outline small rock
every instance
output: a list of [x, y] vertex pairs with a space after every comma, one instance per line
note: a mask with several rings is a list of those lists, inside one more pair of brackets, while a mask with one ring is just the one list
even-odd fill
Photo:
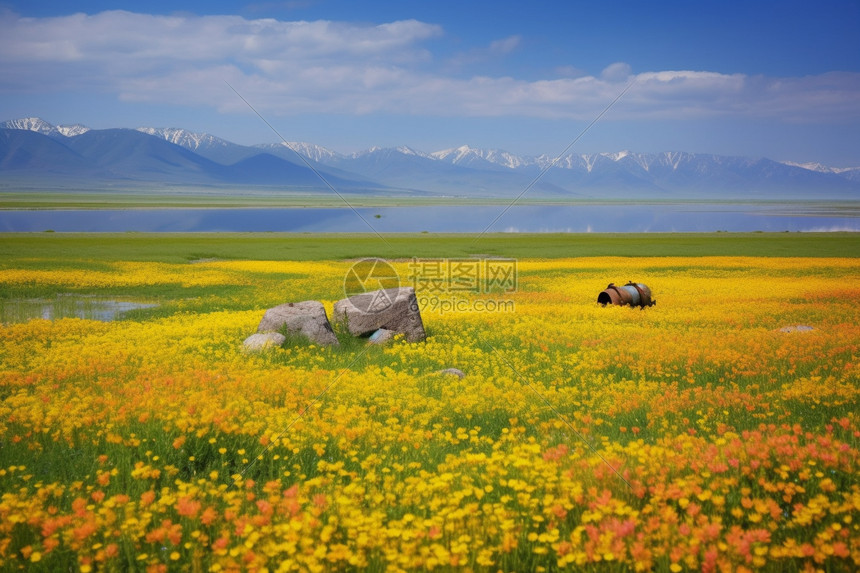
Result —
[[332, 320], [336, 323], [346, 323], [347, 330], [354, 336], [363, 336], [381, 329], [389, 330], [396, 334], [403, 334], [408, 343], [424, 340], [426, 336], [419, 310], [416, 296], [413, 287], [398, 287], [400, 288], [382, 289], [357, 295], [335, 302]]
[[263, 333], [256, 333], [246, 338], [243, 344], [246, 351], [251, 352], [257, 352], [280, 346], [284, 343], [286, 339], [284, 335], [276, 332], [267, 332]]
[[441, 375], [452, 375], [456, 376], [461, 379], [465, 377], [465, 373], [460, 370], [456, 368], [448, 368], [436, 372], [436, 374]]
[[287, 333], [291, 335], [300, 335], [305, 337], [313, 343], [321, 345], [340, 345], [327, 318], [323, 304], [318, 301], [304, 301], [295, 303], [287, 303], [267, 310], [264, 315], [258, 327], [258, 332], [277, 332], [285, 328]]
[[806, 325], [790, 325], [792, 326], [787, 326], [777, 329], [781, 332], [789, 333], [796, 332], [807, 332], [815, 330], [813, 327]]
[[368, 341], [370, 344], [383, 345], [392, 340], [395, 334], [395, 333], [390, 330], [384, 329], [378, 329], [370, 335]]

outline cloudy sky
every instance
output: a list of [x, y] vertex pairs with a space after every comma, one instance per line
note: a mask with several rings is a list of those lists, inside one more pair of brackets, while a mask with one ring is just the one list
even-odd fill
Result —
[[307, 0], [243, 2], [0, 0], [0, 120], [36, 116], [55, 124], [82, 123], [91, 127], [185, 127], [244, 144], [274, 142], [278, 139], [229, 87], [233, 87], [288, 140], [313, 142], [341, 152], [403, 144], [427, 152], [466, 144], [524, 154], [558, 154], [628, 86], [632, 86], [574, 147], [573, 151], [680, 151], [769, 157], [777, 160], [816, 161], [835, 166], [860, 166], [860, 4], [857, 0], [666, 2], [621, 1], [397, 1]]

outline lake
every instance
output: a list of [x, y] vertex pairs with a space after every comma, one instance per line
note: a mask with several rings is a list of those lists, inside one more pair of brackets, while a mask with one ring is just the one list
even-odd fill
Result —
[[50, 298], [40, 299], [0, 299], [0, 324], [18, 322], [24, 322], [36, 318], [51, 320], [62, 318], [77, 318], [107, 322], [121, 318], [127, 313], [133, 310], [155, 308], [157, 304], [79, 294], [59, 294]]
[[546, 232], [712, 232], [793, 231], [806, 232], [845, 231], [860, 232], [860, 212], [854, 204], [849, 208], [808, 204], [724, 204], [678, 203], [674, 204], [652, 204], [516, 205], [505, 211], [506, 205], [455, 206], [450, 205], [346, 208], [111, 209], [99, 210], [20, 210], [0, 211], [0, 232], [202, 232], [421, 232], [446, 233], [517, 232], [541, 233]]

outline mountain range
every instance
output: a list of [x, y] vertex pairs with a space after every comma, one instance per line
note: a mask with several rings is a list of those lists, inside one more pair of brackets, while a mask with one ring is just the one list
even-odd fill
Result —
[[343, 193], [382, 194], [413, 194], [470, 197], [515, 196], [527, 190], [530, 198], [649, 199], [860, 199], [860, 168], [833, 168], [814, 163], [788, 163], [766, 159], [678, 152], [640, 153], [625, 151], [609, 153], [526, 156], [465, 146], [426, 154], [407, 147], [375, 148], [344, 155], [311, 143], [288, 142], [243, 146], [212, 135], [175, 128], [90, 129], [82, 125], [56, 126], [35, 117], [0, 122], [0, 189], [86, 187], [193, 186], [231, 188], [239, 191], [260, 187], [297, 191], [328, 191], [329, 186]]

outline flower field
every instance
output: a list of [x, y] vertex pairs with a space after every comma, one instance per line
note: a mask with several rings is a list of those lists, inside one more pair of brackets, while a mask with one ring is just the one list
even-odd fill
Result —
[[[437, 312], [423, 308], [427, 342], [368, 346], [358, 340], [330, 349], [300, 343], [258, 354], [244, 353], [241, 340], [254, 332], [265, 308], [290, 301], [322, 299], [330, 317], [350, 261], [205, 260], [194, 262], [76, 261], [73, 256], [63, 261], [6, 261], [0, 271], [0, 291], [7, 300], [31, 292], [130, 295], [159, 304], [112, 323], [70, 318], [0, 324], [0, 570], [319, 571], [341, 570], [850, 571], [860, 569], [860, 268], [852, 258], [677, 257], [520, 259], [516, 292], [463, 295], [513, 301], [512, 312]], [[601, 307], [594, 301], [607, 283], [631, 280], [649, 285], [659, 303], [653, 308]], [[445, 368], [459, 368], [466, 377], [438, 375]], [[790, 325], [810, 325], [810, 331], [781, 332]], [[408, 275], [407, 261], [393, 263], [401, 277]]]

